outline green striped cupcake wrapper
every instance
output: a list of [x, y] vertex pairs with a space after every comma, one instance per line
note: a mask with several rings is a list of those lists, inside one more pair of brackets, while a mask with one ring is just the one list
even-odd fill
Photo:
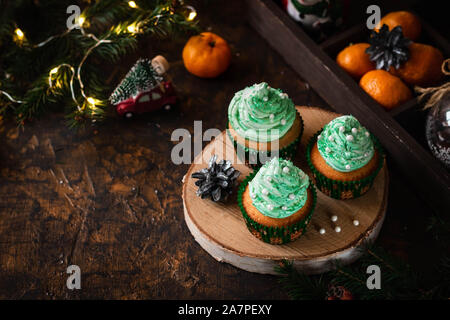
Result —
[[259, 239], [267, 243], [274, 244], [284, 244], [293, 241], [306, 232], [306, 229], [312, 217], [316, 205], [317, 199], [316, 191], [312, 182], [310, 185], [313, 197], [313, 202], [310, 211], [305, 218], [290, 226], [278, 227], [270, 227], [260, 224], [249, 217], [243, 205], [242, 200], [243, 194], [248, 184], [256, 174], [258, 170], [255, 170], [245, 178], [239, 187], [237, 198], [239, 207], [246, 223], [246, 225], [250, 232]]
[[371, 187], [374, 181], [384, 164], [384, 152], [382, 147], [377, 138], [371, 134], [371, 137], [378, 152], [379, 159], [377, 168], [368, 176], [360, 180], [350, 181], [339, 181], [330, 179], [319, 172], [312, 163], [310, 154], [313, 147], [317, 140], [317, 136], [321, 133], [323, 129], [321, 129], [310, 139], [307, 146], [306, 155], [307, 162], [310, 169], [311, 170], [316, 187], [326, 195], [339, 200], [350, 199], [359, 197], [366, 193]]
[[[228, 136], [233, 143], [235, 149], [240, 160], [250, 167], [255, 169], [259, 168], [264, 164], [260, 160], [262, 156], [262, 158], [271, 159], [270, 151], [261, 151], [246, 147], [238, 143], [233, 138], [230, 133], [228, 129], [227, 130]], [[300, 117], [301, 127], [300, 132], [297, 138], [291, 143], [287, 146], [281, 149], [279, 149], [278, 154], [279, 158], [291, 160], [295, 158], [300, 140], [304, 130], [304, 124], [303, 120], [298, 111], [297, 112]], [[240, 158], [244, 154], [245, 159]]]

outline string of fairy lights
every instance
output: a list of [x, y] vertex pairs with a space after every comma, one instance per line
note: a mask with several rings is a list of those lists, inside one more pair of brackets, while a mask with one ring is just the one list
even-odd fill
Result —
[[[87, 24], [87, 18], [81, 14], [76, 21], [75, 25], [59, 35], [54, 35], [37, 44], [31, 45], [32, 48], [42, 47], [56, 38], [63, 37], [74, 30], [78, 28], [83, 36], [93, 39], [95, 42], [92, 46], [87, 49], [85, 54], [76, 68], [68, 63], [62, 63], [52, 68], [48, 74], [48, 80], [49, 88], [53, 88], [55, 75], [56, 76], [61, 68], [68, 68], [71, 73], [69, 84], [72, 99], [76, 105], [78, 110], [82, 111], [84, 103], [80, 104], [77, 98], [74, 87], [74, 81], [76, 77], [81, 95], [94, 114], [97, 106], [103, 104], [106, 102], [86, 94], [84, 84], [82, 80], [81, 73], [82, 67], [85, 62], [93, 50], [97, 47], [105, 43], [111, 43], [113, 40], [105, 39], [98, 39], [94, 34], [86, 32], [83, 26]], [[20, 45], [23, 44], [26, 39], [24, 32], [17, 26], [13, 35], [15, 42]], [[197, 13], [194, 7], [188, 5], [184, 5], [185, 10], [187, 11], [186, 20], [188, 21], [192, 21], [196, 18]], [[127, 26], [126, 30], [132, 34], [136, 34], [141, 33], [139, 24], [134, 23]], [[21, 104], [25, 101], [15, 99], [7, 92], [0, 89], [0, 93], [7, 97], [13, 103]], [[135, 1], [128, 1], [128, 6], [134, 9], [139, 8]], [[152, 23], [156, 26], [162, 16], [161, 15], [157, 15], [151, 18], [156, 20]], [[183, 0], [179, 2], [183, 5]], [[121, 32], [119, 29], [115, 32]]]

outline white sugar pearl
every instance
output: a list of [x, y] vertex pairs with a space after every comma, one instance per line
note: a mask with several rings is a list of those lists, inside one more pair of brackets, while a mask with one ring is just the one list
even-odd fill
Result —
[[351, 167], [350, 166], [350, 165], [347, 164], [345, 167], [348, 171]]
[[338, 217], [335, 215], [334, 214], [331, 218], [332, 221], [334, 222], [338, 220]]
[[284, 173], [289, 173], [289, 171], [290, 171], [288, 167], [284, 167], [283, 170]]
[[338, 226], [335, 227], [335, 232], [339, 233], [340, 231], [341, 233], [341, 228]]
[[346, 138], [347, 142], [348, 140], [349, 142], [354, 140], [354, 137], [351, 135], [347, 135]]
[[319, 231], [320, 234], [325, 234], [326, 232], [327, 231], [323, 228], [322, 227]]
[[270, 204], [266, 207], [268, 207], [268, 209], [272, 211], [274, 208], [275, 207], [271, 204]]
[[326, 147], [325, 151], [328, 153], [332, 152], [330, 151], [332, 150], [328, 147]]
[[369, 156], [369, 153], [365, 153], [364, 156], [367, 157]]
[[284, 119], [281, 120], [281, 125], [285, 125], [286, 124], [286, 120]]
[[282, 209], [282, 210], [286, 211], [288, 209], [287, 206], [283, 206]]
[[290, 194], [289, 197], [289, 199], [294, 200], [295, 199], [295, 195], [294, 194]]
[[268, 97], [267, 96], [262, 99], [266, 102], [268, 101]]
[[274, 118], [274, 114], [270, 114], [270, 120], [273, 120]]
[[263, 189], [262, 192], [263, 195], [268, 195], [269, 193], [267, 189]]
[[323, 137], [321, 135], [318, 135], [317, 139], [319, 140]]
[[345, 131], [345, 127], [343, 126], [342, 125], [339, 129], [340, 132], [344, 132]]
[[359, 221], [357, 220], [353, 220], [353, 224], [354, 226], [358, 226], [359, 225]]
[[330, 141], [334, 141], [334, 137], [333, 136], [329, 136], [328, 139]]
[[352, 130], [351, 130], [353, 134], [356, 134], [358, 130], [356, 129], [358, 128], [352, 128]]
[[368, 138], [370, 135], [371, 134], [367, 131], [366, 130], [365, 134]]

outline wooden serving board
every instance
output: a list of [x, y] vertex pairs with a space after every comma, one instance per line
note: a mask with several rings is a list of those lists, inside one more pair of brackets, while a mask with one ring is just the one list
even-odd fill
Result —
[[[388, 188], [388, 171], [385, 164], [368, 193], [359, 198], [350, 200], [336, 200], [328, 197], [319, 191], [316, 208], [306, 233], [294, 242], [283, 245], [272, 245], [260, 241], [249, 232], [237, 204], [236, 193], [224, 203], [215, 203], [208, 199], [202, 199], [196, 195], [195, 179], [191, 178], [191, 174], [207, 166], [208, 161], [213, 154], [217, 154], [219, 159], [232, 160], [235, 168], [241, 171], [239, 183], [253, 170], [238, 161], [232, 144], [225, 131], [209, 144], [204, 149], [196, 158], [183, 179], [183, 188], [182, 192], [185, 220], [188, 227], [197, 242], [218, 261], [229, 263], [239, 268], [252, 272], [268, 274], [275, 274], [274, 267], [280, 260], [285, 259], [293, 262], [294, 267], [303, 272], [310, 274], [322, 273], [332, 269], [336, 260], [341, 264], [351, 263], [359, 257], [358, 247], [366, 241], [372, 241], [377, 237], [382, 225], [386, 211]], [[294, 163], [309, 174], [304, 157], [305, 146], [311, 136], [339, 114], [312, 107], [297, 107], [304, 121], [305, 125], [300, 147]], [[336, 215], [338, 219], [335, 223], [331, 219], [331, 215]], [[359, 221], [358, 227], [352, 223], [355, 219]], [[321, 228], [325, 229], [325, 234], [318, 233]], [[340, 232], [335, 231], [336, 226], [341, 228]]]

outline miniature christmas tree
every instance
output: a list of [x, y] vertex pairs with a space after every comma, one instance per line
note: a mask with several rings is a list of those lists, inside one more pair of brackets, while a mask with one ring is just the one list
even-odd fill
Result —
[[140, 92], [147, 91], [151, 89], [160, 83], [164, 78], [153, 68], [149, 59], [139, 59], [125, 77], [116, 88], [111, 95], [109, 99], [112, 104], [115, 105], [133, 96], [136, 96]]

